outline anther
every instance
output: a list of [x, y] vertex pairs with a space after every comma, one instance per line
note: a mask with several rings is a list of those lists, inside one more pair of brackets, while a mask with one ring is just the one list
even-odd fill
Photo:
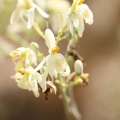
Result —
[[79, 4], [82, 4], [84, 1], [85, 0], [80, 0]]
[[56, 46], [52, 49], [51, 53], [53, 54], [58, 52], [59, 51], [59, 47], [57, 46]]
[[24, 75], [25, 73], [24, 68], [21, 68], [18, 72], [22, 74], [20, 75]]

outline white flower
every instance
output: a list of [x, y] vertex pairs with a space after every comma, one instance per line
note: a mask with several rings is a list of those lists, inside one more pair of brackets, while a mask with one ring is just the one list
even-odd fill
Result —
[[59, 27], [58, 24], [58, 18], [57, 14], [61, 15], [60, 16], [61, 22], [62, 27], [67, 24], [66, 16], [68, 9], [70, 6], [70, 2], [66, 0], [40, 0], [42, 1], [38, 0], [35, 0], [41, 8], [48, 11], [50, 15], [50, 21], [52, 28], [55, 32], [58, 32]]
[[74, 9], [73, 10], [70, 8], [67, 16], [68, 24], [69, 29], [72, 35], [74, 34], [74, 27], [77, 28], [79, 37], [83, 37], [82, 36], [84, 29], [84, 19], [86, 23], [90, 25], [93, 23], [93, 13], [92, 12], [86, 4], [81, 4], [79, 5]]
[[34, 10], [37, 9], [37, 10], [43, 17], [47, 18], [50, 16], [46, 13], [40, 8], [35, 4], [34, 4], [32, 0], [18, 0], [18, 4], [17, 7], [12, 14], [10, 19], [10, 23], [12, 24], [18, 21], [19, 17], [22, 15], [27, 13], [28, 19], [28, 21], [27, 28], [30, 29], [34, 23]]
[[49, 49], [49, 54], [35, 69], [36, 71], [41, 70], [39, 69], [43, 66], [47, 66], [46, 67], [45, 73], [44, 71], [45, 77], [44, 77], [45, 79], [47, 75], [48, 77], [48, 73], [53, 79], [53, 77], [57, 77], [57, 75], [59, 72], [62, 76], [67, 77], [70, 73], [70, 69], [63, 55], [59, 53], [57, 53], [59, 49], [59, 48], [60, 47], [56, 46], [55, 37], [51, 30], [49, 29], [48, 28], [45, 32], [45, 38], [46, 44]]
[[33, 91], [34, 94], [37, 98], [39, 96], [38, 85], [39, 84], [42, 90], [42, 92], [45, 92], [46, 88], [46, 83], [47, 85], [46, 81], [43, 81], [42, 76], [42, 75], [35, 71], [32, 67], [29, 67], [25, 69], [23, 68], [19, 69], [19, 70], [15, 75], [14, 77], [16, 82], [17, 82], [18, 87], [22, 88], [23, 89], [28, 89], [29, 91]]
[[35, 67], [37, 64], [37, 60], [35, 52], [31, 49], [29, 48], [19, 47], [21, 48], [18, 48], [10, 53], [11, 58], [12, 57], [14, 64], [15, 62], [16, 67], [16, 71], [17, 71], [21, 68], [28, 67], [26, 66], [31, 66], [33, 64]]
[[19, 71], [14, 75], [16, 76], [14, 76], [18, 86], [19, 87], [23, 89], [26, 89], [30, 91], [33, 91], [34, 94], [37, 98], [39, 96], [38, 87], [38, 79], [41, 77], [38, 77], [38, 74], [41, 75], [38, 73], [37, 75], [37, 71], [36, 74], [34, 70], [32, 67], [30, 67], [25, 69], [23, 68], [19, 69]]

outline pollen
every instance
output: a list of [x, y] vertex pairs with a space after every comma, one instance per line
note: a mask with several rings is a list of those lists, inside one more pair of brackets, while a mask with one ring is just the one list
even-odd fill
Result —
[[59, 51], [59, 47], [57, 46], [56, 46], [52, 49], [51, 53], [54, 54], [58, 52]]
[[79, 4], [82, 4], [84, 1], [85, 0], [80, 0]]
[[20, 75], [24, 75], [25, 73], [24, 68], [21, 68], [18, 72], [22, 74]]

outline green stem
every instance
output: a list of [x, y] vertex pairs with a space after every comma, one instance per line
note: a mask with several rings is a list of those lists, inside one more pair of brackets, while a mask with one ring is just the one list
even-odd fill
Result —
[[[65, 89], [62, 85], [61, 87], [61, 84], [59, 84], [59, 88], [61, 95], [61, 99], [63, 103], [64, 107], [67, 120], [72, 120], [71, 117], [71, 115], [69, 114], [71, 114], [69, 110], [69, 106], [70, 100], [68, 96], [67, 97], [67, 93], [66, 88]], [[63, 80], [61, 76], [60, 75], [59, 73], [58, 78], [59, 79], [62, 84], [63, 82]]]
[[72, 3], [71, 11], [75, 9], [77, 7], [75, 6], [79, 6], [78, 5], [80, 1], [81, 0], [74, 0], [73, 5]]
[[81, 83], [83, 82], [79, 80], [81, 79], [76, 79], [78, 80], [75, 80], [70, 83], [62, 83], [58, 80], [56, 80], [56, 83], [61, 85], [62, 87], [68, 89], [66, 88], [73, 87], [80, 84]]
[[58, 35], [56, 40], [56, 44], [60, 43], [58, 42], [66, 38], [64, 35], [61, 39], [61, 36], [66, 29], [68, 25], [66, 24], [63, 28], [58, 31]]
[[66, 119], [69, 120], [80, 120], [80, 116], [79, 119], [77, 116], [76, 118], [76, 113], [77, 111], [77, 115], [78, 113], [79, 115], [78, 110], [76, 110], [76, 108], [75, 104], [76, 106], [75, 101], [73, 105], [72, 101], [73, 102], [71, 98], [69, 97], [68, 93], [67, 88], [63, 87], [62, 84], [63, 82], [64, 84], [64, 80], [60, 74], [58, 74], [58, 79], [61, 84], [58, 84], [61, 96], [61, 100], [62, 100], [65, 112], [66, 116]]
[[37, 23], [36, 22], [33, 26], [33, 27], [40, 36], [44, 39], [45, 39], [45, 37], [43, 33]]
[[79, 80], [80, 79], [76, 80], [68, 84], [67, 87], [72, 87], [80, 84], [82, 82]]

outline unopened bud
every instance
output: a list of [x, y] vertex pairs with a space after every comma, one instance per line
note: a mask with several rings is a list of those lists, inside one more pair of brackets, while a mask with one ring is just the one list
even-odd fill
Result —
[[39, 50], [39, 46], [36, 42], [32, 42], [30, 45], [30, 48], [36, 51], [37, 50]]
[[44, 74], [43, 73], [45, 72], [46, 68], [47, 67], [43, 66], [40, 68], [40, 73]]
[[82, 61], [78, 60], [76, 60], [74, 66], [75, 72], [80, 75], [81, 74], [83, 73], [83, 66]]

